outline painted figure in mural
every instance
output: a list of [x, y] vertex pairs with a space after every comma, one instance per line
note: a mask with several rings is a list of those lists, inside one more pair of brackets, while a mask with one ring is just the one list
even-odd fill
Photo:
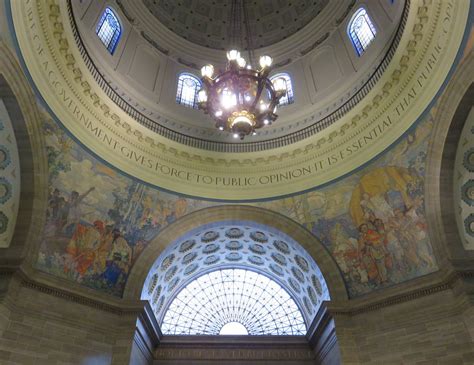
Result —
[[379, 194], [372, 196], [365, 192], [362, 194], [362, 198], [360, 202], [361, 207], [364, 212], [364, 217], [369, 221], [374, 221], [376, 217], [384, 221], [388, 221], [388, 220], [393, 214], [392, 209], [387, 202], [385, 197]]
[[416, 241], [415, 243], [416, 235], [413, 233], [416, 233], [416, 228], [411, 218], [405, 214], [402, 210], [398, 208], [394, 210], [396, 220], [395, 218], [396, 233], [403, 249], [407, 262], [409, 269], [415, 269], [419, 264], [419, 260], [416, 249]]
[[132, 250], [131, 248], [121, 234], [120, 229], [114, 229], [112, 232], [113, 236], [112, 245], [112, 249], [109, 253], [106, 264], [106, 269], [103, 275], [109, 286], [115, 286], [118, 282], [123, 282], [130, 268], [132, 257]]
[[398, 238], [396, 230], [400, 228], [394, 215], [389, 220], [386, 225], [386, 232], [387, 250], [390, 252], [393, 266], [396, 271], [402, 272], [408, 269], [405, 256], [404, 250]]
[[76, 278], [80, 283], [92, 265], [95, 257], [95, 251], [100, 239], [100, 232], [95, 228], [80, 224], [75, 227], [74, 233], [66, 248], [66, 252], [69, 256], [70, 260], [68, 269], [74, 271], [76, 275]]
[[50, 196], [48, 200], [48, 204], [47, 217], [50, 219], [57, 219], [59, 214], [60, 206], [60, 198], [61, 200], [60, 192], [56, 187], [53, 192]]
[[47, 221], [50, 222], [49, 231], [52, 236], [58, 235], [58, 233], [62, 231], [63, 228], [66, 223], [68, 211], [67, 208], [67, 203], [66, 199], [62, 196], [60, 191], [56, 187], [50, 194], [48, 200]]
[[81, 207], [80, 206], [84, 198], [91, 192], [96, 188], [92, 187], [84, 193], [80, 194], [76, 191], [72, 191], [70, 197], [69, 201], [67, 203], [67, 215], [66, 224], [64, 228], [64, 233], [69, 236], [73, 234], [77, 224], [80, 222], [82, 215]]
[[377, 284], [383, 283], [387, 281], [387, 274], [386, 259], [387, 253], [384, 241], [384, 238], [382, 234], [376, 230], [370, 229], [367, 223], [365, 223], [360, 225], [359, 229], [360, 233], [359, 242], [359, 253], [361, 257], [361, 261], [364, 263], [369, 279], [373, 280]]
[[93, 272], [99, 273], [105, 271], [106, 267], [107, 258], [112, 247], [113, 237], [113, 226], [107, 225], [101, 220], [96, 220], [93, 224], [96, 229], [101, 233], [100, 237], [99, 242], [96, 248], [93, 266]]

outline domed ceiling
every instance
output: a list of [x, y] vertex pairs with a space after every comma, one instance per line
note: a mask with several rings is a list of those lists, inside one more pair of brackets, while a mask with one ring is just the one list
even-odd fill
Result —
[[[317, 134], [339, 120], [361, 101], [378, 81], [398, 46], [409, 9], [404, 0], [388, 6], [372, 3], [365, 6], [377, 28], [377, 35], [364, 57], [359, 59], [347, 35], [347, 25], [359, 6], [355, 0], [327, 1], [246, 1], [245, 17], [241, 1], [235, 7], [231, 1], [193, 1], [145, 0], [138, 2], [121, 0], [115, 10], [124, 12], [118, 15], [127, 34], [127, 20], [132, 27], [130, 36], [123, 37], [114, 55], [105, 53], [94, 31], [98, 17], [106, 4], [84, 7], [72, 2], [72, 12], [80, 39], [78, 45], [85, 48], [81, 53], [98, 83], [111, 99], [136, 121], [160, 135], [190, 147], [219, 152], [254, 152], [287, 146]], [[278, 108], [278, 121], [258, 131], [256, 135], [242, 141], [232, 138], [232, 134], [218, 131], [210, 117], [195, 109], [185, 107], [177, 102], [177, 79], [183, 71], [198, 76], [201, 65], [210, 63], [219, 68], [223, 67], [226, 59], [223, 49], [232, 48], [234, 42], [239, 43], [240, 33], [246, 33], [246, 18], [252, 34], [252, 46], [256, 49], [253, 62], [264, 53], [274, 58], [274, 74], [281, 72], [288, 73], [294, 95], [292, 103]], [[232, 29], [232, 7], [237, 8], [239, 29]]]
[[[172, 31], [187, 40], [196, 44], [210, 48], [219, 49], [227, 49], [233, 40], [231, 35], [232, 1], [224, 0], [213, 1], [209, 0], [201, 0], [197, 1], [185, 0], [178, 1], [170, 0], [143, 0], [146, 7], [158, 20]], [[263, 1], [244, 1], [253, 35], [253, 41], [252, 48], [261, 48], [281, 41], [301, 29], [317, 16], [328, 3], [328, 0], [307, 0], [291, 1], [285, 0], [273, 1], [269, 0]]]
[[[184, 39], [155, 18], [143, 2], [122, 1], [118, 2], [59, 2], [57, 7], [37, 5], [46, 16], [38, 20], [40, 34], [30, 34], [24, 21], [30, 8], [21, 2], [11, 2], [16, 39], [29, 75], [57, 121], [83, 146], [110, 166], [137, 180], [168, 191], [205, 199], [239, 202], [258, 201], [302, 193], [341, 178], [372, 160], [399, 139], [421, 116], [444, 82], [457, 56], [467, 21], [467, 3], [457, 2], [453, 9], [442, 1], [419, 10], [416, 2], [378, 2], [347, 1], [320, 3], [321, 13], [299, 31], [261, 51], [272, 55], [281, 72], [287, 72], [292, 77], [295, 103], [282, 107], [278, 121], [244, 143], [235, 143], [229, 134], [220, 133], [202, 112], [176, 103], [178, 76], [184, 72], [198, 74], [199, 67], [208, 62], [218, 65], [226, 59], [223, 51], [204, 47]], [[361, 6], [365, 6], [378, 34], [362, 56], [357, 55], [346, 31], [353, 15]], [[112, 55], [96, 35], [97, 20], [107, 6], [112, 6], [123, 26], [122, 38]], [[449, 14], [449, 23], [442, 23], [440, 14]], [[50, 39], [48, 53], [41, 45]], [[290, 9], [288, 5], [278, 3], [281, 9]], [[318, 5], [305, 3], [309, 10]], [[299, 6], [291, 4], [291, 12]], [[222, 1], [214, 5], [224, 7]], [[253, 9], [259, 15], [263, 10]], [[62, 34], [53, 34], [59, 28]]]

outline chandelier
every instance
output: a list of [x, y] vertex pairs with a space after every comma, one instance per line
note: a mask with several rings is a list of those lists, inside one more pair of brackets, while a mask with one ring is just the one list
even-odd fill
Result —
[[[241, 0], [247, 37], [247, 46], [250, 64], [246, 61], [238, 50], [234, 49], [227, 52], [227, 65], [224, 71], [220, 71], [215, 75], [213, 65], [205, 65], [201, 70], [203, 88], [198, 92], [198, 107], [214, 119], [216, 128], [222, 131], [232, 132], [234, 138], [239, 138], [243, 140], [245, 136], [257, 134], [256, 130], [270, 124], [276, 120], [278, 116], [276, 113], [279, 100], [286, 92], [286, 85], [284, 79], [278, 78], [273, 82], [268, 78], [273, 61], [270, 56], [264, 55], [259, 58], [260, 69], [253, 68], [251, 64], [252, 60], [251, 35], [249, 28], [249, 23], [246, 18], [245, 0]], [[239, 1], [233, 0], [232, 7], [233, 37], [237, 35], [240, 24], [238, 17], [241, 9], [237, 10]], [[239, 32], [242, 40], [242, 32]]]

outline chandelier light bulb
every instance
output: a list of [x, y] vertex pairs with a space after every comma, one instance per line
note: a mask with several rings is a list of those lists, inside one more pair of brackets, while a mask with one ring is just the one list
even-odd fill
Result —
[[260, 56], [259, 63], [262, 69], [270, 67], [273, 61], [271, 57], [266, 55]]
[[209, 64], [201, 67], [201, 80], [203, 87], [198, 94], [198, 106], [215, 121], [215, 128], [221, 131], [229, 131], [234, 138], [243, 139], [247, 136], [253, 136], [257, 135], [256, 129], [272, 124], [278, 117], [276, 112], [279, 99], [286, 94], [286, 84], [284, 79], [272, 80], [269, 77], [273, 60], [269, 55], [262, 55], [259, 59], [260, 68], [254, 67], [241, 54], [236, 48], [226, 51], [228, 62], [224, 71], [215, 69], [213, 65]]
[[246, 60], [242, 57], [239, 57], [237, 61], [237, 62], [239, 66], [239, 67], [244, 68], [246, 64]]
[[227, 109], [231, 108], [235, 106], [237, 102], [236, 95], [231, 92], [228, 90], [224, 90], [222, 94], [221, 101], [221, 106], [226, 109]]
[[209, 64], [204, 66], [201, 68], [201, 75], [204, 77], [212, 78], [214, 72], [214, 68], [213, 65]]
[[208, 98], [207, 96], [207, 92], [203, 89], [201, 89], [198, 93], [198, 102], [203, 103], [207, 102]]
[[236, 50], [231, 50], [227, 52], [227, 57], [229, 61], [237, 61], [240, 57], [240, 52]]
[[281, 92], [286, 91], [286, 81], [282, 78], [278, 78], [273, 81], [273, 85], [276, 91]]

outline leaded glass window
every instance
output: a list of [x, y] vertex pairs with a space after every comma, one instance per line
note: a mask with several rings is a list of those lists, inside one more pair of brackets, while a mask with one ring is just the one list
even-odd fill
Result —
[[278, 106], [282, 106], [294, 103], [294, 97], [291, 78], [290, 77], [287, 73], [278, 73], [270, 78], [271, 82], [275, 85], [278, 83], [282, 83], [285, 87], [286, 93], [283, 97], [280, 98]]
[[182, 73], [179, 77], [178, 82], [176, 98], [177, 103], [188, 107], [196, 109], [198, 108], [197, 97], [198, 92], [201, 88], [201, 83], [199, 79], [193, 75], [188, 73]]
[[361, 56], [362, 54], [367, 48], [374, 39], [376, 35], [376, 30], [365, 8], [360, 8], [354, 15], [351, 22], [349, 23], [348, 32], [350, 38], [356, 51], [358, 56]]
[[197, 278], [184, 287], [175, 297], [165, 312], [161, 327], [163, 333], [169, 335], [208, 335], [231, 334], [267, 335], [306, 335], [306, 326], [300, 310], [288, 292], [277, 283], [265, 276], [252, 271], [241, 269], [223, 269], [208, 273]]
[[117, 17], [113, 11], [110, 7], [106, 7], [96, 28], [96, 33], [99, 38], [110, 53], [113, 54], [118, 43], [121, 35], [121, 27]]

